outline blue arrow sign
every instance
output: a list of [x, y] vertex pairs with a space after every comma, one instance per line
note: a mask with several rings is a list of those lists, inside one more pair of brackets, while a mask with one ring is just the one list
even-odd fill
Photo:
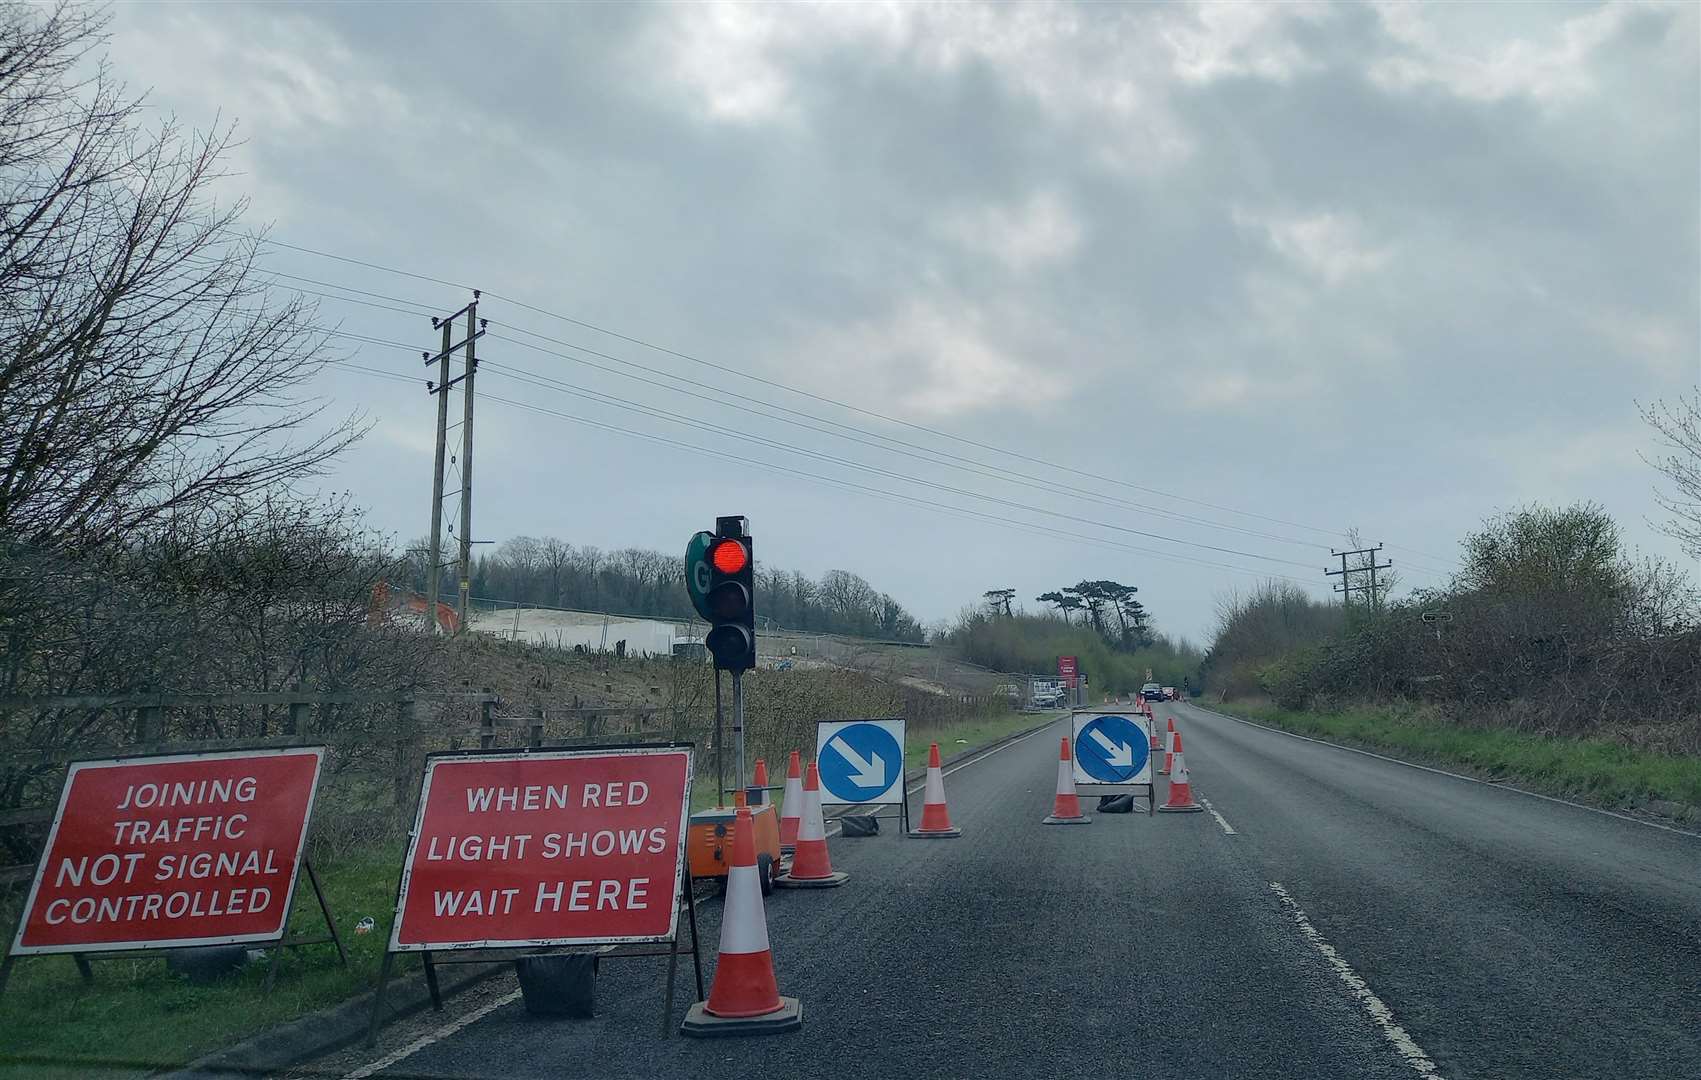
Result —
[[854, 722], [842, 725], [822, 723], [818, 745], [818, 766], [823, 790], [835, 801], [847, 803], [877, 802], [901, 777], [903, 753], [899, 742], [885, 726], [870, 722]]
[[1095, 718], [1083, 726], [1076, 738], [1073, 752], [1080, 769], [1093, 780], [1102, 783], [1126, 783], [1139, 775], [1145, 766], [1149, 753], [1149, 740], [1145, 728], [1129, 716], [1103, 715]]

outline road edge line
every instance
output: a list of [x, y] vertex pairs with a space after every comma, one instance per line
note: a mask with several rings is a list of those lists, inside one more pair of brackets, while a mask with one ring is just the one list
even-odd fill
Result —
[[1285, 907], [1304, 937], [1325, 960], [1409, 1066], [1421, 1076], [1439, 1078], [1441, 1074], [1433, 1061], [1398, 1022], [1389, 1008], [1313, 925], [1301, 907], [1281, 883], [1272, 881], [1267, 884]]
[[1209, 706], [1188, 703], [1190, 707], [1254, 728], [1412, 768], [1476, 784], [1489, 789], [1513, 793], [1700, 840], [1701, 833], [1550, 795], [1499, 782], [1492, 783], [1476, 777], [1426, 765], [1328, 740], [1305, 735], [1243, 718]]

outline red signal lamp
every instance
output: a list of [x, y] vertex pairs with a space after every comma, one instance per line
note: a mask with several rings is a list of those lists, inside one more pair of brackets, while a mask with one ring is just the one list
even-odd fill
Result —
[[710, 561], [716, 570], [725, 575], [735, 575], [744, 570], [749, 561], [749, 555], [745, 546], [737, 540], [723, 539], [713, 546], [709, 554]]

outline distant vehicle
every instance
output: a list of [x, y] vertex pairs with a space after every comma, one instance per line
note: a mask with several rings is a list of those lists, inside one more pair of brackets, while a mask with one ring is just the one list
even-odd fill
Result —
[[1175, 687], [1171, 686], [1162, 687], [1166, 700], [1178, 700], [1179, 696]]
[[1141, 695], [1148, 701], [1160, 701], [1165, 699], [1163, 688], [1155, 683], [1146, 683], [1141, 690]]
[[1063, 697], [1063, 691], [1048, 689], [1034, 692], [1032, 700], [1033, 706], [1037, 708], [1054, 708], [1061, 704]]

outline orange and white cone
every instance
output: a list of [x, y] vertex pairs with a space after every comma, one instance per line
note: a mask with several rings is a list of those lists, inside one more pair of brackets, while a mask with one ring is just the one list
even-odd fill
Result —
[[720, 937], [719, 956], [708, 1000], [692, 1005], [681, 1027], [682, 1034], [696, 1036], [755, 1034], [788, 1030], [801, 1026], [801, 1007], [797, 999], [779, 996], [767, 931], [756, 859], [753, 822], [748, 807], [737, 810], [733, 839], [733, 856], [728, 871]]
[[783, 852], [789, 852], [794, 848], [797, 840], [803, 809], [803, 794], [799, 751], [793, 750], [790, 755], [779, 822], [781, 847]]
[[1043, 824], [1081, 824], [1090, 823], [1091, 819], [1082, 813], [1078, 794], [1075, 785], [1070, 739], [1064, 736], [1061, 740], [1056, 792], [1052, 814], [1043, 819]]
[[925, 838], [953, 838], [961, 836], [961, 829], [951, 824], [944, 789], [939, 748], [938, 743], [932, 743], [930, 747], [924, 794], [924, 805], [920, 826], [909, 833], [910, 837]]
[[1167, 745], [1162, 766], [1156, 771], [1161, 775], [1170, 775], [1173, 767], [1174, 755], [1177, 744], [1178, 733], [1175, 728], [1173, 716], [1168, 721], [1168, 729], [1166, 735]]
[[765, 805], [768, 801], [767, 789], [768, 781], [768, 775], [765, 760], [758, 757], [755, 762], [752, 782], [749, 791], [749, 805], [754, 806]]
[[847, 873], [833, 871], [828, 853], [820, 790], [819, 772], [816, 762], [808, 764], [802, 796], [803, 810], [797, 839], [790, 864], [786, 872], [774, 880], [776, 887], [831, 887], [841, 885], [849, 878]]
[[1155, 721], [1151, 721], [1147, 725], [1149, 736], [1149, 753], [1154, 758], [1163, 751], [1164, 747], [1159, 735]]
[[1157, 808], [1159, 812], [1203, 812], [1204, 808], [1194, 802], [1191, 791], [1188, 772], [1185, 766], [1179, 731], [1173, 737], [1173, 769], [1168, 787], [1168, 799], [1165, 804]]

